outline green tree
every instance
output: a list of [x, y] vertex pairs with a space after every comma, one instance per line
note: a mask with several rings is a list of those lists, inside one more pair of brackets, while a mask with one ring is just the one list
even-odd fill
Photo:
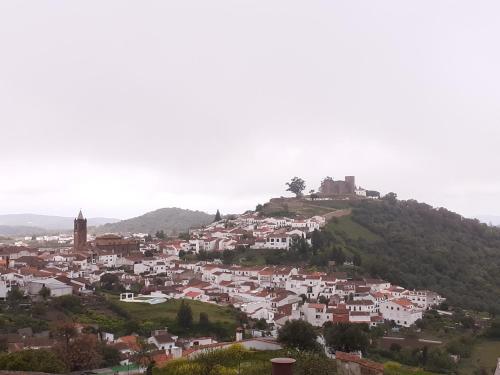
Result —
[[219, 210], [217, 208], [217, 211], [215, 215], [214, 222], [217, 222], [222, 220], [222, 218]]
[[6, 354], [0, 354], [0, 370], [31, 372], [62, 373], [67, 373], [68, 369], [59, 357], [51, 351], [43, 349], [39, 349], [37, 350], [27, 350]]
[[303, 320], [292, 320], [286, 322], [284, 326], [278, 331], [278, 341], [287, 347], [305, 351], [314, 351], [318, 350], [319, 346], [318, 342], [316, 341], [317, 335], [313, 326], [309, 323]]
[[362, 259], [360, 255], [356, 253], [357, 254], [354, 254], [353, 258], [353, 262], [354, 266], [360, 267], [362, 264]]
[[226, 249], [226, 250], [223, 251], [222, 256], [222, 260], [223, 264], [228, 265], [232, 264], [234, 259], [235, 254], [234, 251]]
[[323, 304], [328, 305], [329, 301], [329, 300], [326, 296], [322, 295], [321, 294], [318, 298], [318, 302]]
[[193, 322], [192, 310], [191, 309], [190, 305], [183, 300], [182, 301], [177, 313], [177, 323], [178, 323], [180, 327], [187, 329], [191, 327]]
[[497, 319], [493, 320], [490, 326], [486, 331], [485, 335], [490, 338], [497, 339], [499, 339], [500, 337], [500, 318], [495, 318]]
[[98, 351], [102, 359], [102, 363], [99, 365], [102, 367], [108, 367], [115, 366], [120, 364], [121, 356], [121, 354], [119, 350], [112, 346], [108, 345], [104, 343], [100, 343], [98, 346]]
[[110, 273], [106, 273], [101, 276], [100, 281], [100, 285], [102, 289], [110, 291], [120, 291], [124, 290], [123, 286], [120, 282], [120, 281], [119, 277], [115, 274]]
[[164, 230], [160, 230], [156, 232], [155, 237], [159, 239], [165, 239], [166, 237]]
[[433, 348], [428, 351], [427, 359], [425, 367], [426, 370], [436, 372], [442, 373], [446, 373], [450, 372], [455, 369], [456, 365], [447, 353], [443, 350], [439, 348]]
[[259, 330], [267, 330], [268, 328], [268, 324], [264, 318], [261, 318], [255, 322], [255, 328]]
[[302, 196], [302, 192], [305, 190], [306, 186], [305, 181], [302, 179], [298, 177], [293, 177], [290, 182], [285, 183], [289, 187], [285, 190], [291, 192], [297, 196], [295, 197], [300, 197]]
[[331, 352], [338, 351], [349, 352], [358, 350], [366, 353], [369, 345], [369, 328], [365, 325], [361, 324], [341, 323], [335, 324], [332, 322], [326, 322], [323, 328], [323, 335], [325, 339], [325, 342]]
[[0, 352], [7, 352], [8, 350], [8, 341], [6, 337], [2, 337], [1, 339], [0, 337]]
[[190, 234], [187, 232], [181, 232], [183, 233], [179, 233], [178, 238], [182, 240], [188, 241], [190, 238]]
[[43, 286], [40, 290], [38, 294], [45, 300], [49, 297], [50, 297], [51, 293], [50, 289], [45, 286]]
[[9, 292], [8, 290], [6, 297], [7, 305], [8, 305], [10, 309], [16, 310], [19, 308], [19, 304], [21, 303], [24, 298], [24, 293], [19, 287], [15, 286], [14, 287], [13, 286]]
[[153, 358], [152, 352], [154, 348], [152, 345], [141, 339], [139, 339], [137, 343], [138, 343], [138, 350], [134, 353], [133, 360], [140, 365], [147, 368], [152, 364], [154, 363]]
[[93, 335], [83, 334], [67, 342], [64, 341], [54, 349], [60, 358], [63, 359], [67, 367], [72, 371], [77, 371], [88, 370], [96, 368], [100, 365], [103, 359], [98, 349], [98, 343], [96, 337]]
[[311, 242], [313, 250], [317, 250], [321, 249], [324, 245], [325, 244], [322, 232], [316, 229], [312, 232], [311, 237]]
[[72, 295], [67, 295], [53, 298], [50, 304], [54, 308], [67, 313], [69, 312], [75, 314], [80, 314], [83, 310], [83, 306], [79, 297]]
[[205, 312], [200, 312], [199, 317], [199, 324], [200, 326], [205, 328], [210, 326], [210, 322], [208, 314]]
[[389, 192], [382, 198], [392, 204], [396, 203], [397, 201], [397, 194], [393, 192]]

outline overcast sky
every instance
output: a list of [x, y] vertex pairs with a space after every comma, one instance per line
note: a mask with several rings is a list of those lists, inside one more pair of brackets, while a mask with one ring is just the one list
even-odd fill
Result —
[[444, 206], [465, 215], [500, 214], [500, 26], [498, 1], [354, 1], [271, 1], [204, 0], [154, 1], [37, 1], [0, 1], [0, 213], [33, 213], [74, 215], [81, 207], [88, 216], [131, 217], [159, 207], [173, 206], [235, 214], [284, 193], [284, 182], [296, 175], [305, 178], [309, 189], [318, 187], [323, 176], [356, 175], [358, 185], [383, 192], [395, 191], [400, 198], [413, 198], [438, 206]]

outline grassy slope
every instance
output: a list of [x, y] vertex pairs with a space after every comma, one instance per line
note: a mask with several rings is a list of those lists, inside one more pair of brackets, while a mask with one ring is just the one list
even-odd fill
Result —
[[[108, 295], [109, 299], [130, 313], [131, 317], [140, 321], [151, 321], [168, 320], [175, 321], [177, 312], [181, 302], [180, 300], [170, 300], [164, 303], [155, 305], [151, 305], [143, 303], [134, 303], [120, 302], [118, 296], [112, 295]], [[209, 316], [210, 321], [231, 324], [236, 324], [236, 320], [233, 311], [229, 308], [224, 307], [213, 304], [206, 303], [195, 301], [188, 301], [189, 304], [192, 310], [194, 322], [197, 322], [199, 317], [200, 312], [206, 312]]]
[[398, 363], [394, 362], [388, 362], [384, 364], [384, 374], [387, 375], [437, 375], [437, 374], [425, 371], [421, 369], [404, 366]]
[[351, 216], [345, 216], [334, 220], [327, 224], [327, 230], [328, 230], [338, 235], [341, 234], [345, 234], [346, 237], [357, 240], [362, 239], [370, 243], [382, 240], [380, 236], [372, 232], [368, 229], [357, 223], [353, 221]]
[[500, 356], [500, 341], [493, 341], [485, 340], [478, 343], [474, 348], [471, 357], [463, 360], [460, 364], [459, 369], [459, 374], [473, 374], [477, 370], [484, 368], [488, 373], [493, 373], [493, 370], [497, 364], [497, 360]]
[[274, 216], [286, 216], [309, 217], [317, 215], [324, 215], [332, 212], [332, 211], [344, 209], [350, 207], [350, 202], [342, 200], [323, 201], [319, 200], [312, 201], [304, 199], [286, 198], [288, 199], [275, 199], [265, 204], [263, 210], [263, 215]]

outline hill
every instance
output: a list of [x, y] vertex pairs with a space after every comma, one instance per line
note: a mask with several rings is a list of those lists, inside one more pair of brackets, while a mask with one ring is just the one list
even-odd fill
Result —
[[436, 291], [448, 299], [451, 304], [464, 308], [500, 313], [500, 300], [494, 297], [500, 294], [500, 228], [489, 226], [475, 219], [468, 219], [443, 208], [435, 208], [414, 200], [400, 201], [393, 197], [377, 200], [347, 200], [313, 201], [301, 199], [277, 198], [264, 205], [261, 211], [266, 217], [279, 215], [295, 217], [319, 214], [331, 219], [321, 233], [313, 236], [313, 249], [308, 253], [300, 250], [283, 253], [275, 252], [264, 256], [265, 262], [276, 264], [307, 264], [317, 267], [325, 267], [329, 260], [341, 263], [347, 258], [354, 261], [355, 267], [344, 266], [340, 269], [354, 271], [352, 275], [370, 275], [383, 278], [411, 289], [428, 289]]
[[162, 208], [145, 214], [141, 216], [121, 221], [116, 223], [103, 225], [95, 228], [95, 233], [104, 233], [108, 232], [121, 233], [149, 233], [153, 234], [161, 230], [165, 231], [168, 234], [175, 234], [189, 230], [190, 228], [199, 227], [211, 223], [215, 216], [199, 211], [195, 211], [178, 208]]
[[485, 311], [500, 312], [500, 300], [494, 297], [500, 294], [500, 229], [483, 224], [476, 220], [468, 219], [442, 208], [437, 209], [414, 200], [402, 201], [384, 199], [379, 201], [357, 201], [351, 203], [352, 211], [351, 215], [332, 219], [325, 230], [346, 253], [360, 257], [362, 271], [376, 277], [381, 277], [408, 288], [419, 288], [435, 290], [445, 296], [451, 304], [463, 307]]
[[18, 226], [4, 225], [0, 225], [0, 236], [18, 236], [39, 235], [47, 233], [47, 230], [42, 228], [26, 226]]
[[[26, 214], [5, 214], [0, 216], [0, 225], [12, 227], [32, 227], [47, 231], [68, 230], [73, 229], [73, 217], [54, 216], [48, 215]], [[94, 218], [88, 218], [88, 226], [96, 226], [108, 223], [113, 223], [118, 221], [120, 219], [96, 217]], [[28, 234], [32, 234], [29, 231]]]

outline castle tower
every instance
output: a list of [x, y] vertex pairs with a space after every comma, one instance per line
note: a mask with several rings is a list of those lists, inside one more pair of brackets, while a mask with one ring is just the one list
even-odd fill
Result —
[[345, 182], [347, 186], [349, 195], [350, 194], [355, 194], [356, 185], [355, 184], [355, 176], [345, 176]]
[[81, 209], [78, 216], [74, 221], [74, 249], [77, 251], [85, 250], [87, 243], [87, 219], [84, 218]]

